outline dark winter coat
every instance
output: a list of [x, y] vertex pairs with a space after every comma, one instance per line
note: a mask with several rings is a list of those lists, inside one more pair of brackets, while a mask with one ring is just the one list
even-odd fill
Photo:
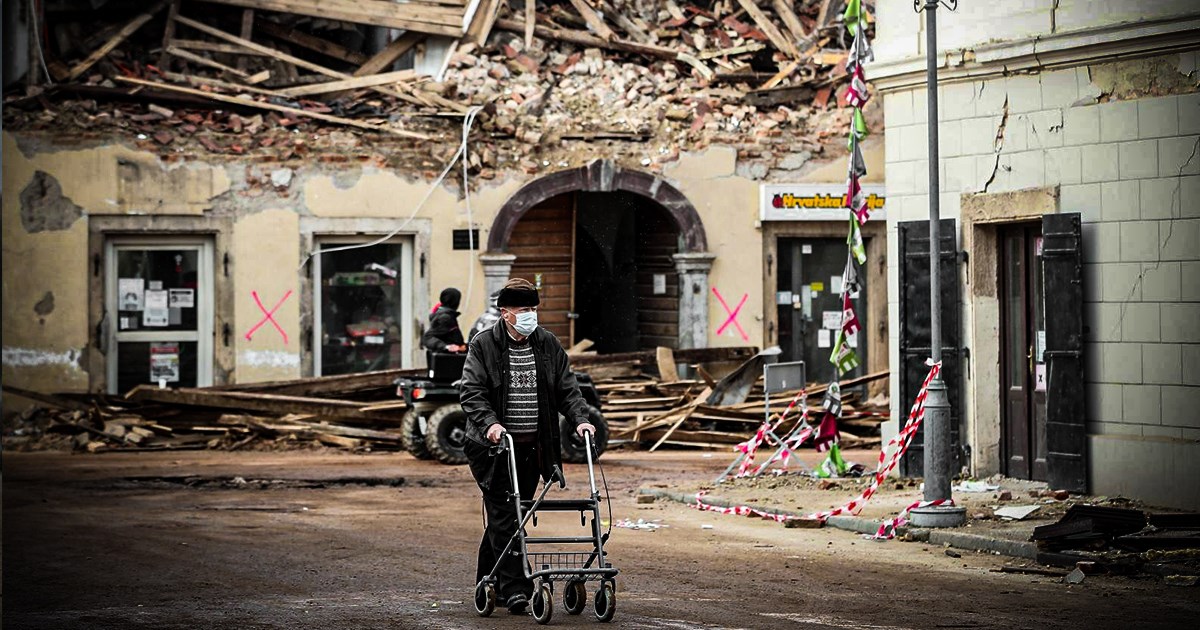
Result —
[[[569, 419], [572, 429], [589, 420], [587, 405], [579, 390], [566, 353], [555, 336], [540, 326], [529, 337], [536, 361], [539, 412], [538, 441], [542, 479], [550, 481], [554, 466], [561, 466], [560, 437], [558, 413]], [[460, 403], [467, 417], [466, 438], [481, 446], [491, 446], [486, 437], [487, 429], [504, 417], [504, 405], [508, 395], [510, 338], [504, 322], [500, 320], [489, 330], [475, 335], [469, 345], [460, 390]], [[497, 457], [494, 463], [503, 465], [506, 459]]]
[[429, 316], [429, 325], [422, 337], [421, 342], [426, 349], [437, 352], [446, 352], [446, 345], [461, 345], [465, 343], [463, 335], [459, 327], [458, 320], [459, 312], [446, 306], [439, 306], [436, 311]]

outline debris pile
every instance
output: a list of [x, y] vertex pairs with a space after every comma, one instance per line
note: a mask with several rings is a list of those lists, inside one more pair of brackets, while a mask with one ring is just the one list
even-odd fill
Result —
[[[164, 156], [212, 153], [272, 160], [353, 161], [428, 171], [449, 158], [448, 140], [459, 138], [459, 122], [474, 108], [481, 109], [469, 161], [474, 173], [487, 180], [506, 168], [534, 173], [605, 156], [655, 171], [687, 151], [714, 145], [736, 146], [745, 174], [758, 178], [800, 169], [810, 157], [842, 152], [850, 114], [837, 106], [837, 86], [846, 82], [847, 42], [834, 0], [698, 0], [694, 1], [586, 0], [527, 2], [522, 9], [500, 1], [422, 0], [400, 4], [367, 0], [326, 7], [310, 0], [178, 0], [156, 4], [76, 39], [95, 18], [111, 20], [116, 11], [57, 13], [46, 17], [49, 37], [31, 73], [32, 85], [6, 99], [5, 124], [8, 129], [100, 138], [117, 134]], [[367, 40], [372, 25], [406, 30], [372, 55]], [[425, 73], [412, 68], [416, 54]]]
[[1161, 577], [1166, 584], [1180, 586], [1196, 586], [1200, 576], [1200, 513], [1154, 513], [1136, 509], [1077, 504], [1070, 507], [1056, 523], [1035, 527], [1031, 538], [1038, 546], [1037, 562], [1043, 564], [1075, 568], [1064, 579], [1071, 583], [1082, 582], [1085, 575], [1100, 574], [1128, 575], [1141, 573]]
[[[762, 355], [749, 356], [737, 369], [718, 381], [709, 374], [703, 363], [696, 363], [697, 351], [659, 348], [652, 362], [646, 352], [640, 364], [620, 355], [574, 358], [573, 366], [589, 373], [602, 397], [604, 415], [610, 429], [610, 439], [656, 450], [663, 445], [725, 449], [746, 441], [767, 418], [766, 398], [762, 385]], [[838, 422], [841, 448], [872, 448], [881, 445], [879, 425], [890, 416], [888, 401], [883, 396], [864, 401], [858, 392], [842, 393], [842, 414]], [[773, 424], [790, 408], [800, 389], [771, 396], [769, 412]], [[819, 418], [821, 399], [829, 386], [811, 383], [805, 388], [811, 417]], [[887, 378], [889, 372], [883, 371], [841, 382], [842, 388], [851, 388]], [[781, 437], [801, 417], [802, 409], [797, 403], [779, 428]], [[675, 362], [687, 363], [701, 379], [679, 379]], [[717, 359], [709, 349], [706, 359], [710, 361]], [[735, 355], [721, 357], [728, 361]]]
[[222, 387], [165, 389], [142, 385], [122, 397], [95, 395], [42, 394], [4, 385], [4, 392], [37, 402], [39, 406], [5, 418], [4, 448], [18, 450], [71, 449], [99, 452], [120, 449], [158, 450], [225, 449], [269, 450], [328, 446], [356, 450], [402, 450], [398, 423], [406, 403], [394, 397], [394, 380], [402, 376], [416, 376], [424, 370], [389, 370], [362, 374], [310, 378], [291, 381]]

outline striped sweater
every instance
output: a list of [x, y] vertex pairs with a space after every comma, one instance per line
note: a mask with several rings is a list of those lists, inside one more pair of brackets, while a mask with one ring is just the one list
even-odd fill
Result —
[[509, 358], [509, 383], [505, 417], [501, 423], [506, 430], [514, 434], [532, 434], [538, 431], [538, 396], [535, 357], [530, 343], [517, 344], [513, 343], [510, 347]]

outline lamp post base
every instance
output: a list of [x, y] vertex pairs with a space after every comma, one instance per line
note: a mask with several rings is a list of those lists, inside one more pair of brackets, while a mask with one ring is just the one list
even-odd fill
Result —
[[911, 509], [909, 517], [913, 526], [924, 528], [937, 528], [958, 527], [964, 525], [966, 520], [965, 513], [965, 508], [952, 506], [929, 506]]

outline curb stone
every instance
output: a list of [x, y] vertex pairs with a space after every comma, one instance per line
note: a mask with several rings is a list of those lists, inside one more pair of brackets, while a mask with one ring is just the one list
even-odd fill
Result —
[[[923, 528], [901, 528], [897, 534], [907, 534], [914, 540], [966, 550], [998, 553], [1007, 556], [1034, 560], [1037, 556], [1037, 549], [1034, 543], [950, 530]], [[826, 524], [831, 527], [856, 533], [872, 535], [878, 531], [882, 522], [853, 516], [833, 516], [826, 519]], [[689, 505], [695, 505], [695, 495], [650, 488], [639, 488], [637, 494], [654, 496]], [[797, 517], [806, 517], [807, 513], [764, 506], [748, 505], [751, 509]], [[705, 502], [718, 507], [734, 507], [740, 504], [717, 497], [705, 496]]]

